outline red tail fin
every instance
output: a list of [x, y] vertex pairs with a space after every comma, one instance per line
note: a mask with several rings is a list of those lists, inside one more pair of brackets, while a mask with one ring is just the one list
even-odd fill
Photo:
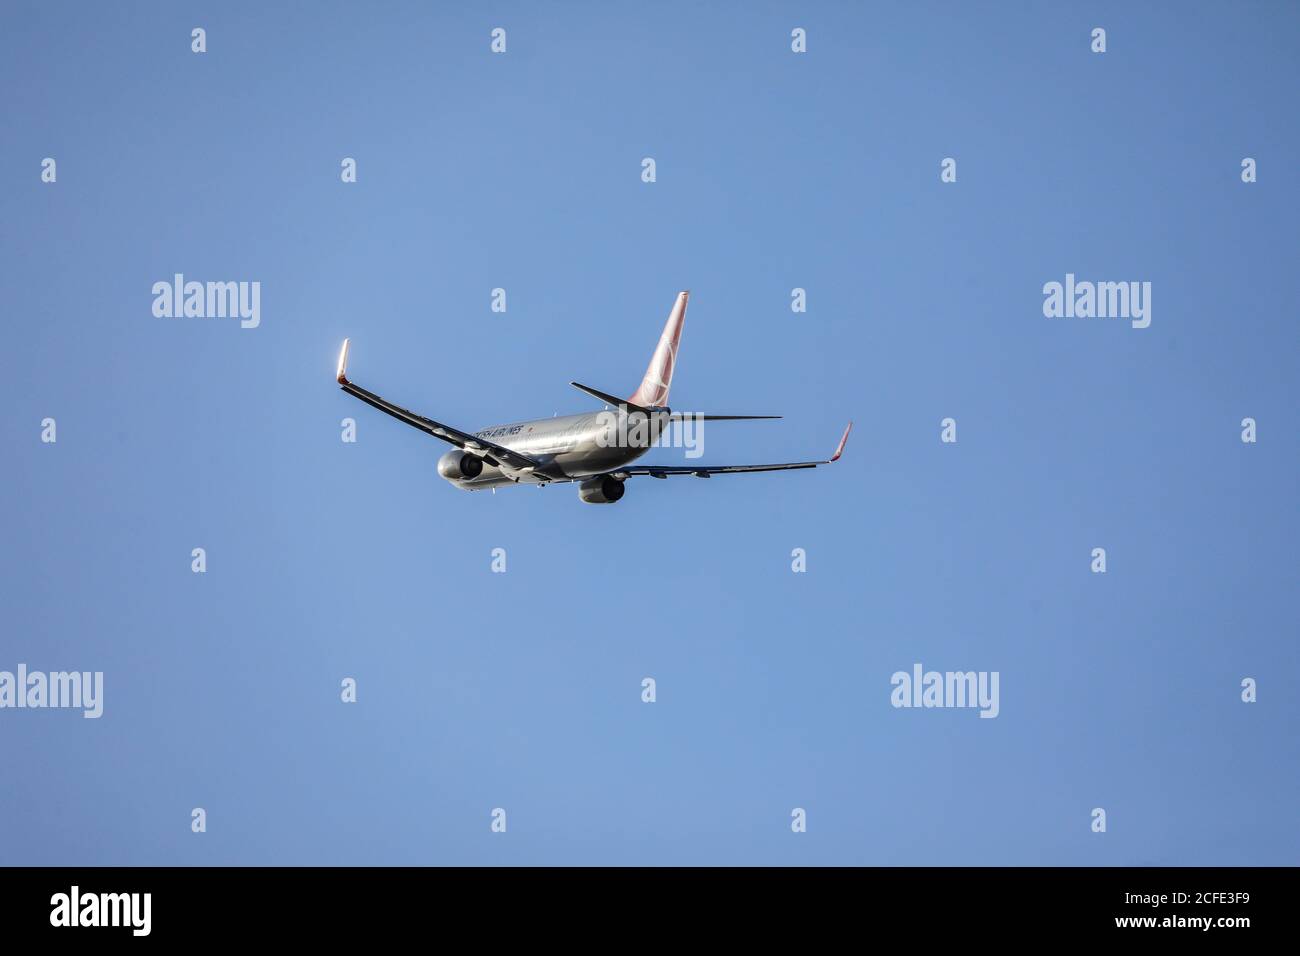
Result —
[[658, 344], [639, 387], [628, 399], [633, 404], [649, 407], [667, 406], [671, 383], [683, 326], [689, 292], [684, 290], [678, 296], [661, 334]]

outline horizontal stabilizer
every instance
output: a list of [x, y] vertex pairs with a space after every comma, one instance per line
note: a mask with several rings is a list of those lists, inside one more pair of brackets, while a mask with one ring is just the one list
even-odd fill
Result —
[[638, 411], [649, 412], [650, 408], [632, 403], [630, 400], [619, 398], [613, 395], [576, 382], [569, 382], [572, 386], [612, 406], [625, 406], [631, 411]]
[[670, 420], [677, 421], [688, 419], [707, 421], [759, 420], [771, 420], [780, 419], [784, 416], [768, 415], [719, 415], [684, 413], [677, 412], [670, 415]]
[[[669, 421], [680, 421], [688, 418], [699, 421], [766, 420], [779, 419], [783, 416], [767, 415], [720, 415], [685, 413], [678, 412], [669, 414]], [[614, 407], [624, 406], [630, 411], [638, 411], [650, 413], [653, 409], [637, 405], [625, 399], [621, 399], [613, 395], [577, 382], [569, 382], [572, 386]]]

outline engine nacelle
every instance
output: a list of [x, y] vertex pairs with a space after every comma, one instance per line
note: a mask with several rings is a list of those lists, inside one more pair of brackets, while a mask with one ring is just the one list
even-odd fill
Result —
[[589, 503], [612, 503], [618, 501], [625, 493], [624, 481], [607, 475], [580, 482], [579, 488], [579, 496], [582, 501]]
[[478, 477], [482, 472], [484, 466], [483, 459], [459, 449], [454, 449], [444, 454], [437, 463], [437, 470], [440, 476], [447, 480], [456, 481], [471, 479]]

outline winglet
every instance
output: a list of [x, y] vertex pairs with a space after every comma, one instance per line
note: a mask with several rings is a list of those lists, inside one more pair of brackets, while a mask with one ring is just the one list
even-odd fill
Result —
[[348, 380], [346, 374], [349, 345], [350, 339], [345, 338], [339, 354], [336, 377], [339, 384], [344, 385], [348, 384]]
[[834, 454], [829, 460], [829, 462], [835, 462], [841, 457], [847, 442], [853, 424], [850, 420], [841, 438]]

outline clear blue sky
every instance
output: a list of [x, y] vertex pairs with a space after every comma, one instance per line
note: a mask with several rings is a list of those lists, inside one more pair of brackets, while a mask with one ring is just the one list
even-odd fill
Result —
[[[5, 122], [0, 162], [0, 255], [5, 303], [0, 669], [103, 670], [106, 712], [97, 722], [68, 711], [0, 711], [0, 862], [37, 864], [713, 864], [1295, 864], [1299, 858], [1296, 508], [1297, 8], [1290, 4], [382, 4], [7, 4], [0, 39]], [[568, 380], [631, 393], [677, 290], [693, 290], [672, 397], [684, 409], [787, 417], [711, 428], [704, 457], [718, 463], [825, 457], [849, 417], [858, 423], [842, 463], [816, 472], [634, 482], [616, 507], [583, 506], [571, 486], [465, 495], [435, 476], [443, 445], [348, 398], [331, 378], [340, 340], [353, 337], [352, 377], [389, 398], [463, 428], [594, 407]], [[1001, 672], [1001, 715], [892, 709], [889, 677], [916, 664]], [[178, 272], [192, 279], [261, 281], [261, 326], [152, 316], [151, 285]], [[1152, 326], [1043, 317], [1042, 285], [1065, 277], [1152, 282]], [[1108, 29], [1108, 53], [1089, 52], [1092, 27]], [[1089, 573], [1092, 548], [1108, 549], [1108, 573]], [[789, 52], [793, 27], [808, 29], [808, 54]], [[494, 26], [509, 31], [505, 56], [488, 51]], [[357, 158], [359, 182], [340, 183], [342, 157]], [[491, 288], [507, 288], [508, 313], [489, 311]], [[1091, 808], [1107, 809], [1108, 833], [1089, 832]], [[1239, 701], [1245, 676], [1259, 680], [1259, 703]], [[958, 420], [958, 444], [938, 441], [945, 416]], [[190, 53], [192, 27], [206, 27], [208, 53]], [[208, 833], [190, 833], [192, 807], [207, 809]], [[494, 806], [509, 814], [505, 836], [488, 831]], [[807, 809], [808, 833], [790, 832], [791, 808]], [[1258, 444], [1240, 442], [1244, 416], [1258, 420]], [[793, 287], [808, 289], [807, 314], [789, 310]], [[193, 547], [207, 549], [208, 573], [190, 573]], [[42, 158], [57, 159], [58, 183], [40, 182]], [[357, 418], [358, 442], [339, 441], [344, 416]], [[1245, 156], [1258, 160], [1259, 182], [1239, 181]], [[40, 443], [44, 417], [58, 420], [57, 444]], [[347, 676], [358, 680], [358, 704], [338, 700]], [[955, 185], [938, 181], [947, 156], [959, 161]], [[790, 572], [794, 547], [807, 549], [808, 573]], [[488, 568], [495, 547], [508, 550], [507, 574]], [[640, 182], [645, 156], [657, 159], [658, 182]], [[657, 679], [658, 702], [640, 702], [645, 676]]]

